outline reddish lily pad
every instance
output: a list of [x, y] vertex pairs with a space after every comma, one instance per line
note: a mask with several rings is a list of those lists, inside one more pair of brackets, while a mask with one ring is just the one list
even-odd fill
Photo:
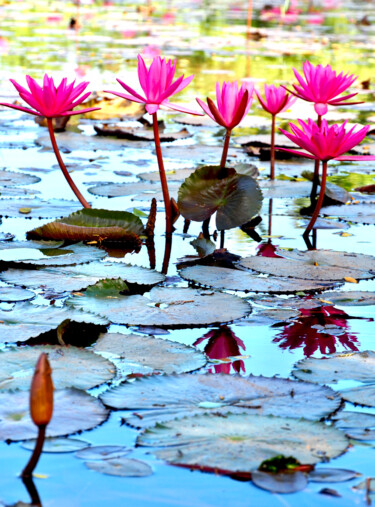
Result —
[[[54, 390], [54, 409], [52, 419], [47, 428], [47, 437], [53, 437], [67, 435], [86, 430], [91, 429], [102, 423], [107, 419], [109, 412], [98, 399], [91, 396], [83, 391], [72, 389]], [[32, 438], [36, 438], [38, 431], [37, 427], [31, 420], [29, 409], [29, 391], [0, 392], [0, 440], [20, 441]]]
[[[187, 415], [203, 414], [209, 412], [222, 415], [230, 412], [238, 414], [249, 410], [252, 414], [256, 413], [266, 415], [304, 417], [310, 419], [321, 419], [336, 410], [341, 402], [330, 388], [319, 386], [312, 388], [312, 384], [295, 382], [284, 379], [251, 376], [247, 378], [218, 374], [193, 375], [183, 374], [159, 377], [155, 376], [137, 380], [133, 383], [124, 383], [107, 391], [101, 395], [102, 401], [111, 408], [132, 410], [124, 415], [126, 422], [132, 426], [144, 428], [157, 423], [163, 423], [177, 417], [183, 417]], [[154, 400], [158, 400], [157, 406]]]

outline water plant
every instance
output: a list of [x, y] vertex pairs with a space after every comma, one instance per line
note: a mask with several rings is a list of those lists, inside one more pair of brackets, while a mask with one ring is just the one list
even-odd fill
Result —
[[75, 111], [74, 108], [83, 102], [90, 94], [90, 92], [83, 93], [90, 82], [83, 82], [75, 86], [75, 80], [71, 83], [67, 84], [67, 78], [63, 78], [59, 85], [56, 88], [53, 78], [45, 74], [42, 87], [34, 79], [27, 75], [26, 79], [29, 89], [28, 90], [12, 79], [10, 80], [18, 92], [20, 96], [32, 109], [15, 104], [5, 103], [0, 103], [2, 105], [28, 113], [37, 116], [46, 118], [50, 137], [53, 149], [59, 165], [68, 183], [83, 207], [87, 208], [91, 207], [78, 189], [70, 175], [61, 157], [55, 138], [53, 124], [53, 118], [76, 115], [100, 109], [101, 108], [87, 108]]

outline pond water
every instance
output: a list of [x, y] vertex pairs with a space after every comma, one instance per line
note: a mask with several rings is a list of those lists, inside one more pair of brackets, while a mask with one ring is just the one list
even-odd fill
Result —
[[[370, 80], [369, 88], [359, 84], [372, 78], [374, 72], [375, 10], [371, 2], [312, 2], [314, 10], [308, 12], [307, 1], [298, 6], [302, 11], [292, 23], [265, 20], [262, 2], [199, 1], [179, 2], [171, 0], [150, 5], [139, 2], [84, 2], [79, 6], [66, 2], [0, 2], [0, 95], [3, 102], [18, 99], [8, 78], [23, 82], [25, 73], [40, 79], [46, 71], [58, 79], [66, 77], [90, 80], [90, 91], [117, 90], [116, 76], [133, 86], [136, 82], [136, 54], [177, 57], [178, 74], [196, 74], [192, 83], [175, 101], [194, 108], [195, 97], [213, 96], [216, 81], [252, 79], [258, 86], [293, 82], [292, 66], [300, 69], [305, 59], [358, 75], [355, 88], [364, 104], [329, 111], [332, 120], [373, 124], [374, 91]], [[74, 436], [92, 445], [123, 445], [132, 448], [130, 457], [146, 461], [155, 473], [147, 477], [114, 477], [90, 470], [72, 453], [43, 453], [34, 481], [44, 506], [122, 506], [128, 502], [135, 506], [172, 506], [317, 505], [349, 505], [365, 503], [364, 492], [351, 489], [366, 477], [375, 477], [374, 441], [351, 440], [351, 447], [341, 456], [322, 466], [355, 470], [364, 477], [341, 483], [310, 482], [304, 491], [288, 495], [271, 494], [245, 482], [218, 475], [175, 467], [155, 458], [147, 448], [135, 447], [139, 431], [124, 424], [125, 410], [113, 410], [103, 424]], [[110, 324], [108, 332], [140, 335], [155, 334], [158, 338], [196, 347], [210, 355], [212, 361], [198, 372], [222, 372], [291, 378], [294, 364], [306, 357], [321, 358], [335, 352], [373, 350], [375, 305], [335, 304], [335, 314], [322, 295], [316, 295], [316, 305], [306, 296], [271, 298], [265, 294], [227, 290], [252, 303], [252, 314], [221, 328], [217, 325], [177, 329], [166, 329]], [[110, 198], [89, 193], [87, 189], [107, 183], [139, 184], [138, 175], [158, 170], [152, 142], [121, 140], [97, 136], [94, 127], [104, 122], [97, 119], [72, 117], [65, 132], [55, 135], [64, 159], [77, 183], [94, 207], [115, 210], [139, 210], [148, 215], [153, 188], [136, 186], [133, 195]], [[37, 125], [32, 117], [3, 107], [0, 112], [0, 167], [18, 174], [36, 176], [38, 181], [13, 189], [17, 198], [37, 197], [49, 204], [74, 199], [56, 163], [45, 127]], [[282, 191], [271, 194], [265, 188], [261, 223], [256, 230], [264, 240], [282, 249], [307, 249], [301, 235], [308, 221], [298, 211], [309, 204], [307, 189], [292, 188], [303, 170], [313, 170], [310, 161], [293, 159], [277, 161], [276, 172], [289, 182]], [[224, 132], [213, 124], [199, 126], [178, 124], [179, 114], [161, 112], [168, 133], [186, 127], [192, 137], [162, 144], [167, 172], [196, 168], [199, 164], [218, 164]], [[317, 229], [317, 248], [371, 255], [375, 254], [374, 225], [365, 225], [363, 220], [344, 221], [332, 212], [329, 227]], [[0, 505], [29, 505], [30, 499], [18, 475], [31, 454], [18, 442], [0, 442]], [[246, 153], [242, 146], [244, 136], [270, 133], [270, 121], [255, 101], [248, 117], [234, 132], [228, 161], [250, 163], [258, 168], [261, 180], [266, 183], [269, 163]], [[201, 233], [201, 224], [193, 222], [186, 234], [182, 217], [176, 224], [165, 286], [188, 287], [190, 283], [179, 276], [178, 263], [198, 253], [191, 243]], [[332, 162], [329, 167], [330, 181], [350, 192], [375, 180], [374, 162], [347, 163]], [[2, 204], [0, 233], [12, 233], [14, 240], [24, 241], [26, 232], [52, 220], [8, 213]], [[259, 243], [237, 228], [225, 232], [225, 248], [242, 257], [257, 255]], [[156, 270], [163, 269], [165, 217], [159, 201], [155, 232]], [[62, 307], [67, 296], [38, 289], [31, 304]], [[277, 125], [286, 128], [289, 119], [312, 115], [312, 108], [301, 102], [280, 117]], [[125, 254], [124, 262], [148, 268], [151, 262], [145, 246], [137, 253]], [[375, 291], [374, 280], [343, 283], [339, 291]], [[226, 355], [215, 355], [213, 339], [215, 335], [226, 338]], [[331, 386], [335, 391], [359, 385], [354, 375]], [[344, 410], [375, 414], [375, 409], [346, 403]], [[30, 201], [17, 201], [5, 193], [5, 198], [19, 208], [27, 208]], [[322, 488], [333, 488], [342, 498], [320, 493]], [[94, 397], [104, 392], [109, 384], [89, 390]], [[0, 351], [6, 352], [15, 346], [0, 342]], [[0, 310], [11, 310], [11, 303], [0, 303]], [[45, 254], [32, 252], [33, 259], [42, 259]], [[68, 28], [73, 17], [78, 29]], [[219, 249], [220, 238], [210, 238]], [[371, 132], [365, 143], [374, 143]], [[140, 126], [133, 119], [126, 126]], [[119, 122], [108, 117], [104, 123]], [[2, 288], [11, 285], [1, 281]], [[122, 379], [120, 372], [114, 384]], [[306, 302], [301, 312], [301, 299]], [[374, 382], [370, 375], [365, 382]]]

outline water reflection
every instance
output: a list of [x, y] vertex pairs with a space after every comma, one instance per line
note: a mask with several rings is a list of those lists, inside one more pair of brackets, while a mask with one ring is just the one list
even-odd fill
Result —
[[241, 339], [236, 336], [228, 326], [222, 326], [217, 329], [212, 330], [194, 342], [194, 347], [207, 340], [204, 351], [210, 359], [224, 359], [228, 358], [228, 362], [215, 365], [208, 371], [211, 373], [223, 373], [228, 374], [233, 372], [236, 373], [245, 372], [245, 366], [244, 361], [239, 359], [231, 360], [229, 358], [242, 355], [241, 348], [244, 352], [246, 349], [245, 345]]
[[332, 306], [328, 305], [305, 309], [300, 309], [300, 316], [291, 323], [283, 328], [282, 332], [275, 337], [273, 341], [279, 344], [280, 348], [292, 350], [302, 348], [305, 356], [309, 357], [319, 350], [321, 354], [330, 354], [336, 352], [336, 346], [341, 345], [345, 350], [358, 351], [359, 342], [356, 335], [349, 332], [350, 328], [347, 321], [350, 316], [343, 311]]

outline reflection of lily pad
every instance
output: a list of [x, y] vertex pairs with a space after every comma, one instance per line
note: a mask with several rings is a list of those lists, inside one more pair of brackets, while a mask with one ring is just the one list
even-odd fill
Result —
[[107, 255], [105, 251], [80, 243], [71, 245], [66, 247], [59, 248], [40, 246], [37, 243], [19, 242], [0, 243], [0, 261], [8, 263], [25, 264], [36, 266], [63, 266], [87, 263], [91, 261], [102, 259]]
[[161, 282], [165, 279], [164, 275], [156, 271], [144, 267], [128, 265], [120, 262], [113, 263], [105, 262], [95, 262], [77, 266], [71, 266], [62, 269], [50, 268], [31, 270], [10, 269], [0, 274], [0, 279], [9, 283], [33, 288], [44, 287], [52, 288], [56, 293], [68, 291], [75, 291], [84, 289], [95, 284], [100, 280], [105, 279], [120, 279], [132, 284], [147, 286], [151, 286]]
[[212, 412], [217, 414], [242, 413], [248, 409], [253, 414], [302, 417], [309, 419], [320, 419], [335, 411], [340, 404], [340, 400], [330, 388], [319, 386], [312, 387], [313, 384], [295, 382], [284, 379], [251, 376], [247, 378], [218, 374], [194, 375], [183, 374], [169, 376], [144, 378], [132, 383], [124, 383], [104, 393], [101, 398], [104, 403], [112, 408], [134, 410], [124, 415], [124, 419], [132, 426], [144, 428], [179, 417]]
[[206, 166], [196, 170], [180, 187], [178, 195], [178, 204], [181, 214], [187, 219], [197, 221], [204, 221], [216, 212], [216, 225], [219, 230], [228, 229], [244, 224], [257, 214], [261, 208], [262, 194], [256, 180], [249, 176], [236, 173], [235, 169], [227, 169], [225, 177], [221, 176], [222, 169], [218, 166]]
[[171, 327], [198, 326], [217, 323], [224, 323], [244, 317], [250, 312], [250, 304], [235, 296], [227, 294], [200, 291], [187, 288], [176, 288], [154, 287], [150, 292], [148, 297], [139, 295], [129, 296], [120, 296], [111, 299], [86, 296], [72, 297], [66, 301], [68, 305], [104, 316], [114, 323], [135, 326], [139, 325], [146, 326]]
[[102, 209], [83, 209], [59, 220], [46, 224], [27, 233], [27, 239], [33, 239], [82, 241], [97, 241], [101, 242], [114, 241], [133, 244], [135, 245], [140, 244], [140, 240], [139, 236], [144, 233], [144, 227], [140, 219], [131, 213], [123, 211], [113, 211]]
[[167, 373], [181, 373], [196, 370], [204, 366], [207, 362], [205, 356], [199, 351], [193, 347], [189, 347], [180, 343], [167, 340], [158, 339], [151, 336], [128, 335], [113, 333], [108, 333], [100, 336], [94, 348], [94, 351], [110, 353], [122, 359], [120, 365], [122, 372], [127, 371], [132, 374], [133, 369], [140, 365], [148, 367], [155, 371]]
[[356, 279], [367, 279], [375, 277], [375, 273], [369, 273], [369, 269], [375, 268], [375, 258], [371, 256], [341, 252], [324, 251], [300, 252], [281, 252], [286, 258], [261, 257], [255, 256], [243, 258], [239, 263], [240, 267], [271, 275], [318, 281], [325, 281], [332, 280], [343, 281], [348, 277]]
[[33, 374], [33, 369], [38, 359], [39, 355], [43, 352], [47, 353], [53, 374], [53, 382], [56, 389], [62, 389], [68, 387], [74, 387], [78, 389], [86, 390], [113, 379], [117, 371], [111, 362], [99, 355], [84, 349], [75, 347], [47, 346], [37, 346], [29, 347], [25, 347], [8, 350], [0, 352], [1, 369], [0, 378], [0, 389], [13, 389], [29, 390]]
[[[99, 400], [89, 395], [83, 391], [72, 389], [54, 390], [54, 407], [52, 419], [47, 428], [47, 437], [53, 437], [67, 435], [81, 431], [91, 429], [104, 422], [107, 418], [109, 413]], [[15, 441], [28, 439], [36, 437], [38, 432], [37, 426], [34, 425], [29, 414], [29, 392], [25, 391], [8, 392], [0, 392], [0, 440], [10, 440]]]
[[243, 414], [229, 414], [225, 417], [218, 415], [202, 415], [173, 420], [164, 425], [159, 425], [144, 432], [137, 440], [138, 445], [150, 447], [161, 447], [163, 448], [152, 452], [159, 458], [176, 465], [184, 465], [210, 471], [250, 472], [258, 467], [261, 462], [280, 454], [291, 455], [303, 464], [314, 464], [326, 459], [333, 458], [345, 452], [348, 442], [343, 433], [336, 429], [319, 422], [313, 422], [301, 419]]
[[[0, 199], [0, 216], [17, 218], [21, 217], [34, 218], [58, 218], [78, 210], [82, 208], [82, 204], [71, 201], [52, 199], [46, 202], [36, 198], [31, 199], [25, 198], [23, 199]], [[27, 213], [21, 212], [28, 209]]]
[[86, 467], [92, 470], [108, 475], [112, 475], [122, 477], [143, 477], [151, 475], [153, 472], [152, 468], [146, 463], [139, 460], [122, 457], [116, 458], [106, 459], [99, 461], [93, 461], [85, 462]]
[[180, 275], [184, 278], [198, 284], [205, 285], [219, 289], [237, 290], [247, 292], [287, 293], [293, 293], [301, 291], [319, 291], [327, 289], [333, 286], [335, 282], [318, 282], [311, 280], [294, 280], [286, 278], [272, 277], [265, 278], [254, 274], [239, 270], [209, 266], [200, 266], [198, 265], [182, 269]]
[[67, 320], [81, 323], [85, 323], [99, 325], [108, 325], [108, 320], [95, 315], [69, 309], [65, 307], [61, 308], [54, 306], [37, 306], [26, 302], [18, 304], [11, 311], [0, 310], [0, 343], [14, 343], [20, 341], [26, 341], [31, 338], [35, 338], [41, 334], [58, 328], [60, 324]]
[[35, 297], [34, 293], [30, 291], [18, 288], [6, 287], [0, 287], [0, 301], [5, 302], [16, 302], [29, 300]]

